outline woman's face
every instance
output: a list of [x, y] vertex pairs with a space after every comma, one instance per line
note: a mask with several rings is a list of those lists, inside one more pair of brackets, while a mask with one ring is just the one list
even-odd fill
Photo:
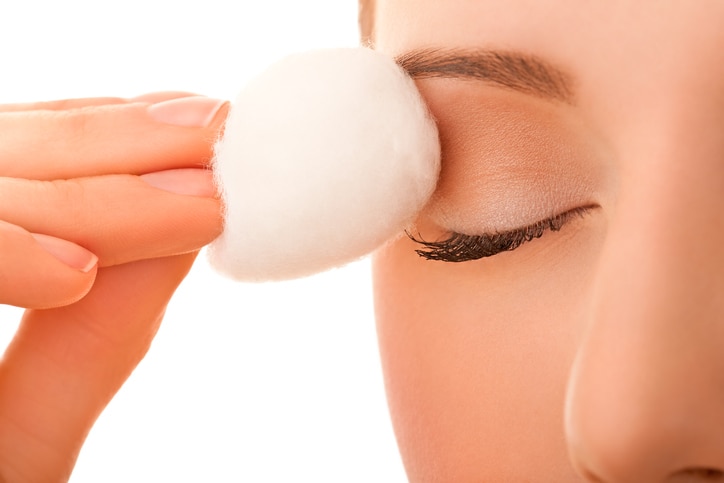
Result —
[[443, 151], [443, 168], [437, 191], [410, 233], [419, 241], [446, 243], [426, 246], [403, 236], [376, 253], [374, 265], [378, 329], [391, 414], [406, 468], [412, 481], [555, 482], [582, 481], [645, 483], [724, 480], [724, 3], [717, 1], [682, 2], [650, 0], [592, 2], [516, 0], [376, 0], [374, 48], [404, 59], [438, 123]]

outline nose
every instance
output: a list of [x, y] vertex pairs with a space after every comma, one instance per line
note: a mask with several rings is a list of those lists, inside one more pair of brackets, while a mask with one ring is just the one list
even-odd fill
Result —
[[571, 373], [566, 401], [565, 426], [569, 452], [575, 468], [589, 481], [605, 483], [724, 482], [724, 147], [722, 141], [673, 146], [669, 137], [635, 153], [639, 162], [622, 176], [617, 200], [606, 211], [608, 230], [593, 291], [586, 331]]

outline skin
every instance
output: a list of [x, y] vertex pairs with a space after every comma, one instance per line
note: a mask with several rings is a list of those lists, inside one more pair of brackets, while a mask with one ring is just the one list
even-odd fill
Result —
[[513, 251], [461, 264], [423, 260], [414, 251], [422, 247], [403, 236], [381, 249], [374, 258], [375, 299], [380, 346], [390, 410], [404, 464], [411, 481], [562, 482], [581, 481], [635, 483], [724, 481], [724, 209], [724, 29], [724, 4], [717, 2], [610, 1], [606, 2], [445, 0], [376, 0], [372, 40], [375, 48], [395, 57], [420, 48], [494, 49], [534, 55], [565, 73], [572, 82], [572, 103], [546, 99], [481, 81], [437, 78], [417, 79], [418, 86], [438, 124], [443, 151], [443, 166], [438, 190], [413, 227], [427, 240], [443, 239], [451, 230], [474, 235], [522, 226], [577, 206], [593, 206], [585, 215]]
[[182, 93], [156, 93], [129, 100], [112, 98], [68, 100], [46, 103], [0, 106], [0, 158], [0, 302], [27, 308], [18, 330], [0, 361], [0, 482], [67, 481], [92, 424], [147, 351], [161, 321], [169, 299], [190, 268], [199, 248], [213, 240], [221, 230], [220, 208], [209, 172], [205, 167], [211, 156], [211, 144], [223, 121], [227, 107], [215, 101]]

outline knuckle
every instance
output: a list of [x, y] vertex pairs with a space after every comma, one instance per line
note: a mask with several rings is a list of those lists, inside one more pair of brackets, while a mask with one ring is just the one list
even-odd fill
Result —
[[105, 111], [103, 107], [91, 106], [86, 106], [63, 111], [58, 111], [48, 114], [54, 117], [54, 124], [57, 126], [55, 144], [58, 149], [72, 156], [83, 158], [91, 154], [98, 154], [89, 150], [96, 144], [95, 142], [100, 136], [101, 127], [99, 125], [99, 119]]
[[90, 121], [91, 117], [87, 109], [75, 109], [73, 110], [63, 111], [55, 113], [64, 133], [64, 139], [77, 143], [77, 141], [82, 139], [90, 133]]
[[66, 211], [69, 215], [74, 216], [78, 214], [83, 206], [87, 204], [88, 200], [88, 193], [82, 181], [78, 179], [60, 179], [62, 180], [42, 181], [42, 189], [49, 200], [51, 200], [59, 206], [63, 206], [65, 210], [71, 210], [70, 212]]

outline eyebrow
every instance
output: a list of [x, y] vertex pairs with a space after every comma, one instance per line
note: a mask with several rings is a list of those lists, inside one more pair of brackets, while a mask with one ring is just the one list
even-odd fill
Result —
[[573, 93], [571, 77], [562, 70], [548, 63], [536, 56], [508, 51], [484, 50], [475, 50], [422, 49], [407, 52], [397, 57], [396, 61], [413, 79], [438, 78], [472, 79], [487, 82], [535, 96], [573, 104]]

